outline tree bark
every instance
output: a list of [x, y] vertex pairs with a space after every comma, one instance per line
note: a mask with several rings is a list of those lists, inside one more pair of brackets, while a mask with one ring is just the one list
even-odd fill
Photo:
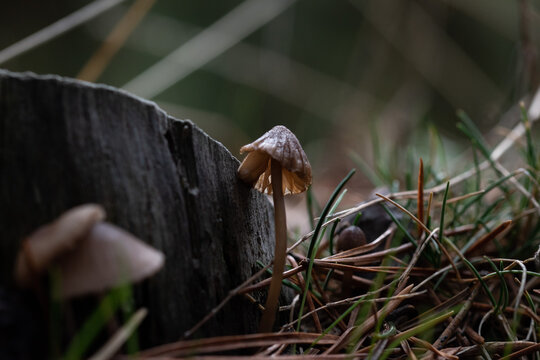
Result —
[[[140, 338], [146, 346], [176, 340], [225, 297], [229, 291], [258, 270], [256, 261], [270, 262], [273, 254], [272, 208], [266, 197], [237, 180], [236, 171], [239, 163], [226, 148], [208, 136], [190, 121], [173, 119], [154, 104], [117, 89], [54, 76], [39, 76], [30, 73], [18, 74], [0, 70], [0, 191], [2, 202], [0, 209], [0, 285], [12, 287], [12, 272], [15, 255], [22, 240], [39, 226], [51, 221], [67, 209], [82, 203], [99, 203], [105, 207], [108, 221], [120, 226], [163, 252], [167, 262], [159, 274], [135, 287], [137, 306], [147, 306], [149, 315], [142, 325]], [[241, 297], [237, 297], [199, 332], [199, 336], [253, 332], [258, 327], [259, 315], [258, 308]]]

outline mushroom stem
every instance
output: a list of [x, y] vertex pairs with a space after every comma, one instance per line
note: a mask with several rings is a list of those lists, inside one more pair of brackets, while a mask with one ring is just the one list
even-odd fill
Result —
[[271, 159], [271, 179], [274, 207], [275, 229], [275, 240], [276, 238], [273, 272], [270, 286], [264, 312], [259, 327], [259, 332], [263, 333], [267, 332], [271, 332], [275, 319], [282, 282], [285, 263], [287, 239], [286, 228], [286, 218], [282, 185], [282, 168], [279, 162]]

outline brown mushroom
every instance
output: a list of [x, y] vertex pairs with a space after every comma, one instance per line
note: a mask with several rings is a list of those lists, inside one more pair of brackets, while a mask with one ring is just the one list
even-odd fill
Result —
[[283, 195], [300, 193], [307, 190], [312, 180], [310, 164], [296, 136], [284, 126], [276, 126], [252, 143], [244, 146], [240, 149], [240, 153], [249, 152], [238, 169], [238, 177], [261, 192], [273, 195], [275, 223], [275, 232], [276, 240], [273, 273], [264, 312], [259, 327], [259, 332], [271, 332], [276, 314], [286, 256], [287, 240], [287, 233], [285, 209]]
[[296, 137], [290, 130], [283, 126], [279, 125], [273, 128], [258, 139], [250, 144], [244, 146], [240, 149], [240, 153], [248, 152], [248, 154], [241, 164], [238, 170], [238, 176], [244, 181], [264, 193], [273, 194], [273, 187], [271, 179], [271, 158], [273, 163], [279, 166], [282, 177], [282, 191], [283, 195], [300, 193], [306, 191], [312, 181], [311, 167], [306, 155]]
[[349, 250], [366, 244], [367, 243], [365, 234], [360, 227], [353, 225], [348, 226], [340, 232], [337, 241], [336, 247], [338, 252]]

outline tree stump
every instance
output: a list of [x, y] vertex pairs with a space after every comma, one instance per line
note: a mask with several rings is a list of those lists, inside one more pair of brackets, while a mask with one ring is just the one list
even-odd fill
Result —
[[[135, 288], [137, 306], [148, 307], [148, 315], [141, 327], [143, 343], [147, 346], [176, 340], [225, 297], [229, 291], [258, 270], [256, 260], [268, 263], [273, 255], [273, 210], [266, 197], [237, 180], [236, 171], [239, 163], [224, 146], [212, 139], [190, 121], [173, 119], [154, 104], [117, 89], [54, 76], [40, 76], [30, 73], [19, 74], [0, 70], [0, 192], [1, 196], [0, 281], [6, 288], [12, 286], [12, 272], [15, 255], [23, 238], [41, 225], [51, 221], [67, 209], [82, 203], [99, 203], [107, 210], [107, 220], [125, 229], [163, 252], [166, 257], [165, 266], [158, 274]], [[258, 325], [259, 315], [256, 306], [237, 296], [198, 335], [218, 335], [253, 332]]]

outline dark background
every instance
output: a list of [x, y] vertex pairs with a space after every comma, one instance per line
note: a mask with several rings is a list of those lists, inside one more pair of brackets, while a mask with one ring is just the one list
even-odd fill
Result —
[[[369, 163], [373, 162], [372, 146], [374, 128], [382, 151], [389, 154], [412, 150], [414, 158], [429, 156], [428, 134], [433, 124], [439, 130], [450, 159], [467, 147], [467, 141], [456, 128], [456, 109], [464, 109], [483, 132], [490, 133], [494, 143], [518, 121], [517, 117], [502, 117], [506, 111], [536, 88], [538, 59], [539, 1], [479, 0], [445, 0], [346, 1], [298, 0], [269, 22], [220, 55], [199, 66], [189, 75], [151, 98], [177, 118], [189, 118], [238, 156], [239, 146], [251, 141], [276, 124], [286, 125], [296, 134], [303, 144], [314, 168], [316, 189], [332, 188], [354, 164], [347, 156], [352, 149]], [[242, 1], [188, 1], [158, 0], [95, 82], [121, 87], [239, 5]], [[74, 78], [135, 1], [124, 2], [79, 27], [0, 65], [8, 70], [58, 74]], [[35, 1], [3, 1], [0, 13], [0, 50], [90, 3], [82, 0]], [[352, 187], [364, 193], [370, 186], [363, 176], [357, 176]]]

